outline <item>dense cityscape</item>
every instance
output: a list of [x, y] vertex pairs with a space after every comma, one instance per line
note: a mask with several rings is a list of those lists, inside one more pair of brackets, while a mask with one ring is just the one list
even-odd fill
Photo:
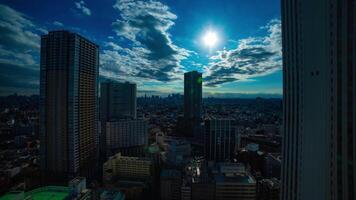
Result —
[[[103, 179], [94, 179], [87, 183], [93, 191], [125, 191], [126, 199], [141, 199], [149, 194], [154, 199], [181, 199], [205, 199], [214, 198], [215, 178], [219, 174], [213, 174], [212, 170], [216, 170], [221, 167], [240, 173], [251, 181], [252, 196], [263, 196], [267, 199], [273, 198], [278, 199], [280, 188], [280, 172], [281, 162], [280, 157], [281, 145], [282, 99], [226, 99], [204, 98], [202, 108], [202, 118], [208, 120], [201, 123], [202, 129], [208, 128], [204, 124], [215, 122], [231, 123], [230, 131], [237, 135], [234, 141], [226, 141], [233, 145], [230, 154], [220, 158], [221, 162], [215, 163], [205, 160], [204, 141], [186, 136], [187, 129], [182, 126], [184, 118], [184, 96], [180, 94], [173, 94], [166, 97], [150, 96], [137, 97], [137, 111], [136, 118], [114, 120], [107, 124], [119, 126], [112, 130], [109, 129], [111, 138], [107, 144], [109, 154], [103, 165]], [[1, 167], [1, 183], [2, 193], [12, 190], [30, 190], [42, 186], [40, 165], [39, 118], [39, 96], [26, 96], [12, 95], [1, 98]], [[110, 83], [118, 85], [131, 87], [126, 83]], [[136, 101], [135, 95], [129, 101]], [[127, 101], [124, 108], [130, 108]], [[126, 129], [120, 128], [124, 122]], [[144, 166], [138, 170], [133, 167]], [[111, 174], [114, 170], [118, 174]], [[111, 163], [116, 161], [116, 166]], [[130, 138], [130, 134], [136, 135]], [[116, 100], [122, 102], [121, 98]]]
[[[25, 22], [31, 27], [30, 18], [0, 3], [0, 37], [0, 67], [16, 63], [22, 59], [31, 62], [37, 58], [39, 67], [37, 75], [38, 86], [33, 93], [21, 92], [7, 82], [13, 81], [7, 75], [1, 88], [9, 91], [0, 97], [0, 200], [70, 200], [137, 200], [146, 199], [171, 200], [355, 200], [356, 182], [356, 82], [355, 1], [285, 0], [280, 1], [281, 19], [271, 20], [260, 30], [267, 30], [268, 36], [240, 39], [236, 49], [221, 48], [212, 54], [219, 41], [218, 32], [210, 28], [201, 39], [209, 52], [207, 67], [201, 64], [199, 68], [185, 68], [180, 62], [195, 52], [176, 46], [168, 29], [175, 24], [177, 17], [167, 6], [159, 1], [118, 0], [113, 7], [119, 11], [121, 17], [110, 25], [117, 28], [118, 41], [128, 40], [130, 44], [104, 43], [104, 49], [108, 46], [120, 52], [122, 57], [106, 49], [101, 51], [102, 44], [89, 33], [78, 29], [66, 28], [59, 22], [52, 25], [63, 27], [47, 31], [43, 29], [36, 47], [37, 57], [29, 54], [35, 50], [13, 50], [10, 45], [20, 41], [11, 40], [11, 34], [4, 34], [14, 26], [20, 26], [12, 34], [24, 27], [18, 24]], [[248, 91], [245, 97], [221, 96], [226, 87], [261, 82], [258, 78], [278, 73], [274, 66], [282, 64], [283, 81], [281, 98], [255, 91], [253, 98]], [[91, 16], [92, 12], [84, 1], [78, 1], [70, 11], [81, 17]], [[107, 69], [109, 54], [119, 56], [108, 65], [119, 65], [121, 77]], [[156, 94], [147, 89], [151, 86], [162, 89]], [[267, 78], [263, 84], [277, 81]], [[23, 31], [25, 35], [31, 35], [30, 31]]]

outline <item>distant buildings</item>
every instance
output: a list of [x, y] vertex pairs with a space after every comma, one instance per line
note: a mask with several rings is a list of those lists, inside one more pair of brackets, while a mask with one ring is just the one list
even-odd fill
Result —
[[40, 142], [41, 168], [47, 172], [51, 172], [56, 175], [74, 175], [79, 173], [87, 175], [89, 170], [94, 169], [93, 163], [96, 163], [97, 155], [98, 137], [97, 133], [98, 107], [97, 101], [98, 85], [99, 50], [97, 45], [77, 34], [66, 31], [54, 31], [42, 36], [41, 41], [41, 58], [40, 81]]
[[234, 120], [226, 119], [209, 119], [205, 121], [205, 133], [204, 137], [205, 149], [205, 155], [207, 160], [219, 162], [220, 161], [230, 160], [235, 152], [235, 148], [237, 148], [237, 134], [233, 125]]
[[126, 155], [140, 155], [140, 152], [143, 153], [143, 149], [148, 145], [148, 135], [147, 130], [148, 126], [146, 121], [139, 119], [120, 119], [122, 120], [111, 121], [106, 123], [106, 148], [108, 152], [121, 152]]
[[284, 116], [282, 183], [282, 194], [281, 199], [287, 200], [298, 199], [356, 199], [356, 102], [356, 54], [355, 1], [337, 1], [283, 0], [282, 7], [283, 74]]
[[158, 145], [165, 151], [161, 156], [162, 161], [166, 164], [170, 166], [182, 166], [188, 162], [192, 154], [192, 147], [190, 142], [184, 140], [180, 140], [176, 138], [175, 139], [168, 137], [167, 136], [163, 142]]
[[196, 71], [192, 71], [184, 74], [184, 120], [186, 124], [187, 128], [186, 131], [187, 131], [186, 135], [191, 136], [197, 136], [193, 134], [196, 134], [199, 136], [200, 129], [200, 125], [202, 110], [202, 73], [200, 73]]

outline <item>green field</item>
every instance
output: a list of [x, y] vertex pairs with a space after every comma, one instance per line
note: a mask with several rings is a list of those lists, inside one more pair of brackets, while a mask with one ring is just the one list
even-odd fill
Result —
[[68, 193], [64, 192], [56, 192], [48, 191], [45, 191], [41, 192], [35, 193], [29, 196], [27, 196], [25, 197], [31, 199], [36, 200], [61, 200], [65, 199], [68, 195]]
[[[0, 200], [19, 200], [23, 199], [30, 200], [62, 200], [69, 196], [69, 189], [66, 187], [48, 186], [46, 187], [38, 188], [34, 190], [25, 193], [21, 195], [22, 194], [16, 193], [11, 193], [11, 192], [0, 197]], [[22, 199], [21, 196], [25, 196]]]

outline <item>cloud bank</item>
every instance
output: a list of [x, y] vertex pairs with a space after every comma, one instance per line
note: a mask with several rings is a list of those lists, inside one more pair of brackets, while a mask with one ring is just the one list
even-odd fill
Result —
[[0, 78], [1, 82], [0, 91], [1, 89], [0, 95], [11, 93], [15, 91], [22, 91], [22, 93], [33, 93], [38, 88], [39, 76], [39, 62], [40, 34], [46, 33], [47, 31], [33, 23], [27, 16], [7, 6], [0, 4], [0, 30], [1, 34], [0, 41]]
[[183, 74], [180, 62], [188, 57], [191, 52], [174, 44], [168, 31], [173, 26], [177, 16], [171, 12], [168, 6], [157, 1], [118, 0], [113, 7], [120, 13], [120, 18], [112, 23], [113, 30], [120, 41], [111, 41], [106, 43], [107, 49], [102, 52], [101, 59], [101, 74], [106, 77], [118, 79], [122, 78], [131, 77], [135, 79], [143, 79], [164, 82], [173, 81], [179, 79], [177, 74]]
[[204, 79], [205, 86], [211, 87], [215, 87], [224, 83], [238, 81], [243, 81], [250, 80], [255, 77], [264, 76], [272, 73], [282, 68], [281, 35], [281, 24], [280, 20], [275, 19], [270, 21], [267, 25], [260, 28], [266, 30], [267, 34], [263, 37], [251, 37], [239, 40], [237, 47], [236, 49], [218, 51], [217, 54], [210, 58], [211, 61], [206, 68], [206, 75]]
[[82, 0], [78, 2], [74, 2], [75, 7], [80, 13], [84, 15], [89, 16], [91, 15], [91, 10], [87, 7], [85, 2]]

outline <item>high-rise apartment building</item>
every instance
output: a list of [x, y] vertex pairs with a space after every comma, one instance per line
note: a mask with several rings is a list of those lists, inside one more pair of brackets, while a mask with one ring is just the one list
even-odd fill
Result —
[[223, 161], [231, 159], [235, 150], [237, 146], [237, 134], [234, 125], [234, 121], [229, 119], [209, 119], [205, 121], [205, 133], [204, 137], [205, 149], [205, 155], [207, 160], [216, 161]]
[[202, 112], [202, 73], [200, 73], [196, 71], [192, 71], [184, 74], [184, 117], [185, 125], [186, 123], [188, 129], [185, 131], [188, 131], [187, 135], [192, 136], [198, 132], [199, 132], [199, 128]]
[[137, 101], [136, 99], [137, 87], [135, 83], [126, 82], [120, 83], [122, 82], [107, 81], [109, 82], [102, 82], [100, 85], [100, 121], [108, 121], [113, 119], [128, 118], [136, 118], [137, 114]]
[[122, 83], [113, 81], [107, 81], [100, 84], [100, 126], [101, 124], [100, 133], [100, 157], [104, 160], [106, 160], [107, 147], [106, 146], [106, 123], [110, 121], [121, 119], [136, 119], [137, 113], [137, 100], [136, 98], [137, 88], [136, 84], [127, 82]]
[[356, 29], [355, 25], [356, 5], [354, 1], [348, 0], [282, 0], [282, 23], [284, 99], [284, 132], [282, 154], [282, 187], [281, 200], [300, 200], [317, 199], [330, 200], [355, 199], [356, 183], [356, 65]]
[[97, 149], [98, 141], [97, 130], [98, 108], [97, 104], [99, 53], [98, 46], [80, 35], [66, 31], [54, 31], [42, 36], [41, 41], [40, 97], [40, 142], [41, 168], [47, 172], [72, 176], [73, 175], [85, 173], [89, 166], [93, 168], [93, 164], [97, 157]]
[[[148, 143], [148, 126], [147, 122], [141, 119], [122, 119], [120, 120], [111, 121], [106, 123], [106, 146], [108, 153], [112, 152], [116, 153], [120, 151], [124, 154], [129, 155], [131, 150], [131, 155], [140, 155], [139, 149], [142, 149], [142, 153], [144, 148]], [[134, 150], [139, 152], [132, 152]]]

